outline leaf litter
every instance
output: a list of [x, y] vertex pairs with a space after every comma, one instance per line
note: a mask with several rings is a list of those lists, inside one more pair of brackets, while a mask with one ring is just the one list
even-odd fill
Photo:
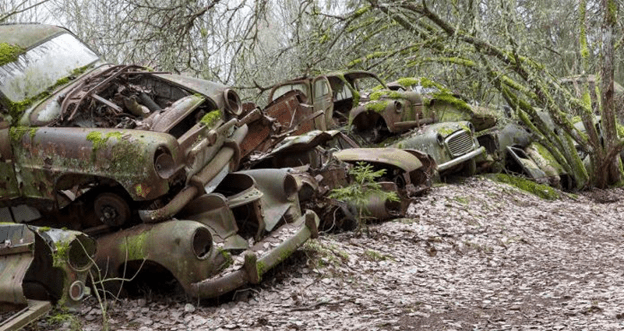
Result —
[[[622, 189], [599, 190], [581, 193], [577, 196], [563, 194], [560, 200], [547, 201], [507, 185], [477, 177], [436, 187], [410, 205], [406, 218], [370, 225], [359, 234], [349, 231], [324, 235], [307, 243], [282, 265], [268, 273], [260, 284], [237, 291], [231, 298], [201, 303], [170, 296], [150, 296], [116, 301], [109, 309], [109, 326], [116, 330], [582, 330], [620, 330], [624, 328], [624, 252], [621, 248], [624, 240]], [[84, 330], [102, 330], [101, 313], [95, 300], [87, 300], [76, 317]], [[35, 329], [52, 327], [44, 320], [30, 327]], [[66, 323], [58, 327], [70, 329]]]

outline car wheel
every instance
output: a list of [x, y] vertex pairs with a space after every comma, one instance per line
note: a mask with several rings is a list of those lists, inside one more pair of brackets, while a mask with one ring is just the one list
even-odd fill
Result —
[[130, 219], [131, 213], [128, 203], [121, 197], [116, 194], [107, 192], [99, 195], [94, 202], [94, 208], [96, 216], [100, 221], [107, 225], [115, 227], [116, 226], [120, 226], [124, 224]]

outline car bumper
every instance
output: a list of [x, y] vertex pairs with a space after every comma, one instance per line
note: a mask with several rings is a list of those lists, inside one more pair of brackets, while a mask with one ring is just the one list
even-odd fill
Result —
[[462, 163], [477, 157], [485, 153], [485, 147], [481, 147], [473, 151], [453, 159], [445, 163], [438, 165], [438, 170], [439, 172], [444, 171]]
[[196, 174], [190, 179], [188, 185], [170, 200], [168, 204], [161, 208], [153, 210], [139, 210], [139, 215], [142, 221], [146, 223], [155, 223], [164, 221], [169, 219], [175, 215], [195, 197], [205, 192], [204, 186], [220, 173], [224, 167], [230, 167], [230, 163], [234, 160], [237, 164], [240, 157], [240, 149], [239, 145], [247, 134], [248, 127], [246, 125], [237, 129], [232, 138], [227, 140], [219, 152]]
[[[198, 298], [209, 298], [216, 297], [241, 287], [247, 284], [256, 284], [260, 282], [263, 274], [290, 256], [293, 252], [310, 238], [316, 238], [318, 234], [319, 217], [312, 211], [307, 211], [305, 214], [298, 218], [295, 222], [286, 224], [278, 229], [273, 231], [262, 240], [249, 249], [242, 253], [244, 257], [244, 263], [240, 268], [230, 272], [225, 271], [214, 277], [191, 284], [190, 288], [187, 290], [189, 295]], [[272, 243], [279, 243], [271, 249], [265, 251], [266, 247]]]

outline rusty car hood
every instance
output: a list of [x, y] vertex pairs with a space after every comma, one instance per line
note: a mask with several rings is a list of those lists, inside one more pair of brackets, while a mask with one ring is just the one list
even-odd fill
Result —
[[349, 162], [358, 162], [362, 161], [372, 163], [381, 163], [393, 165], [409, 173], [421, 167], [422, 167], [422, 162], [415, 156], [410, 153], [400, 149], [394, 148], [353, 148], [335, 152], [333, 155], [342, 161]]

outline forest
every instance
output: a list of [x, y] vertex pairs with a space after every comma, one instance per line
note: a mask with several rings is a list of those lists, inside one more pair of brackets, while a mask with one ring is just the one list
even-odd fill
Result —
[[[248, 107], [266, 111], [275, 106], [276, 84], [293, 79], [304, 80], [323, 75], [334, 81], [355, 82], [364, 71], [375, 73], [387, 86], [436, 92], [435, 98], [421, 100], [425, 108], [434, 109], [432, 99], [470, 110], [479, 144], [485, 147], [486, 137], [502, 137], [511, 130], [521, 131], [526, 144], [509, 147], [506, 158], [495, 153], [502, 165], [482, 160], [465, 167], [464, 173], [489, 172], [517, 173], [555, 187], [531, 186], [533, 194], [488, 179], [489, 175], [460, 179], [458, 183], [439, 183], [411, 200], [402, 217], [382, 224], [366, 222], [354, 232], [329, 231], [306, 243], [259, 285], [235, 291], [225, 307], [217, 301], [187, 303], [144, 289], [143, 298], [83, 305], [77, 316], [59, 322], [63, 329], [135, 328], [154, 329], [173, 327], [185, 328], [264, 329], [508, 329], [530, 327], [549, 329], [618, 329], [622, 323], [619, 271], [621, 236], [621, 197], [624, 180], [624, 90], [624, 30], [622, 0], [442, 0], [112, 0], [101, 2], [86, 0], [6, 0], [0, 3], [0, 25], [30, 22], [57, 25], [68, 29], [110, 64], [135, 64], [147, 70], [131, 74], [161, 73], [195, 77], [233, 88]], [[372, 175], [360, 183], [361, 188], [384, 174], [360, 169], [359, 175]], [[398, 95], [390, 92], [366, 95], [368, 102]], [[347, 190], [334, 189], [327, 198], [343, 201]], [[201, 121], [207, 128], [221, 120], [204, 116]], [[348, 115], [339, 124], [365, 125]], [[122, 139], [112, 134], [96, 141], [100, 144]], [[45, 328], [60, 324], [49, 319], [33, 326]], [[379, 143], [377, 129], [363, 140]], [[523, 161], [522, 155], [540, 166], [537, 171]], [[422, 117], [404, 123], [421, 128]], [[397, 96], [401, 105], [419, 101]], [[188, 101], [201, 96], [189, 94], [177, 100]], [[260, 132], [262, 125], [250, 126], [250, 133]], [[137, 95], [145, 88], [129, 84]], [[383, 112], [386, 100], [381, 110], [367, 105], [367, 111]], [[439, 172], [457, 166], [446, 162]], [[475, 121], [475, 110], [486, 112]], [[550, 178], [544, 182], [534, 170]], [[479, 126], [479, 119], [492, 124]]]
[[[403, 77], [426, 77], [449, 87], [471, 103], [496, 107], [508, 106], [575, 180], [577, 190], [594, 186], [603, 188], [620, 182], [622, 170], [617, 156], [624, 146], [618, 137], [616, 124], [621, 102], [612, 85], [624, 78], [622, 66], [622, 25], [618, 18], [622, 7], [618, 0], [590, 1], [433, 1], [203, 1], [179, 0], [168, 2], [141, 0], [116, 0], [96, 4], [86, 0], [9, 0], [2, 3], [0, 22], [31, 21], [51, 23], [66, 27], [97, 50], [107, 60], [114, 63], [134, 63], [159, 70], [186, 74], [234, 86], [246, 99], [263, 105], [266, 91], [274, 84], [287, 79], [338, 70], [357, 69], [373, 71], [388, 82]], [[537, 114], [541, 111], [547, 112], [560, 130], [553, 131]], [[591, 167], [583, 166], [576, 149], [582, 150], [591, 160]], [[583, 132], [574, 128], [575, 117], [591, 128]], [[563, 80], [572, 77], [582, 78], [579, 84], [562, 84]], [[602, 131], [598, 133], [591, 124], [600, 115]]]

